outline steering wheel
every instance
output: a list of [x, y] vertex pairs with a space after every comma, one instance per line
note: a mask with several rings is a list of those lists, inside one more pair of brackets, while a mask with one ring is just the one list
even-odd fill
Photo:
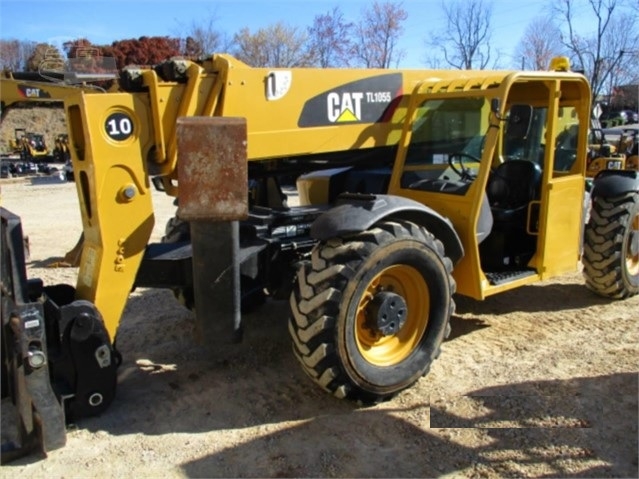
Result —
[[[481, 160], [473, 155], [463, 152], [456, 152], [448, 155], [448, 163], [452, 170], [459, 175], [462, 181], [472, 181], [477, 177], [468, 167], [464, 165], [464, 158], [468, 158], [468, 159], [473, 161], [479, 163]], [[459, 165], [455, 166], [454, 158], [458, 159], [457, 164]]]

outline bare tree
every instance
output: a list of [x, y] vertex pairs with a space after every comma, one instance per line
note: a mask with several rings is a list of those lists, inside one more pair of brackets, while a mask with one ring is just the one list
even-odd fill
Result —
[[216, 28], [217, 18], [214, 14], [206, 18], [199, 21], [194, 21], [187, 27], [180, 27], [178, 37], [182, 38], [181, 51], [188, 56], [197, 58], [207, 56], [213, 53], [223, 52], [229, 48], [229, 42], [224, 33]]
[[307, 48], [307, 34], [295, 27], [287, 26], [281, 22], [259, 30], [253, 34], [248, 28], [244, 28], [234, 36], [235, 55], [240, 60], [254, 67], [295, 67], [308, 66], [311, 62], [311, 57]]
[[350, 32], [354, 25], [345, 21], [343, 14], [338, 6], [325, 14], [315, 15], [312, 26], [308, 28], [308, 47], [313, 56], [312, 63], [323, 68], [347, 66], [349, 63], [349, 54], [352, 50], [352, 46], [350, 38]]
[[446, 28], [436, 33], [426, 40], [428, 46], [438, 49], [442, 52], [444, 59], [450, 66], [460, 69], [483, 69], [487, 67], [491, 58], [490, 40], [491, 32], [492, 4], [486, 4], [481, 0], [456, 0], [452, 2], [443, 2], [442, 6], [446, 19]]
[[404, 55], [404, 51], [398, 49], [398, 43], [403, 30], [402, 24], [409, 16], [401, 3], [387, 2], [382, 3], [375, 1], [369, 9], [364, 10], [362, 19], [355, 27], [356, 36], [353, 45], [353, 55], [359, 63], [367, 68], [389, 68], [397, 65]]
[[[636, 71], [636, 63], [632, 62], [624, 63], [624, 55], [639, 50], [639, 36], [637, 30], [637, 4], [620, 0], [588, 0], [589, 9], [596, 22], [596, 31], [583, 34], [577, 33], [577, 23], [575, 19], [576, 2], [572, 0], [561, 0], [556, 7], [565, 20], [565, 33], [562, 37], [563, 43], [569, 51], [572, 60], [578, 67], [582, 68], [590, 81], [593, 103], [603, 92], [610, 92], [622, 71], [632, 69]], [[630, 54], [625, 60], [631, 60]], [[586, 23], [580, 20], [580, 24]]]
[[7, 40], [0, 40], [0, 69], [4, 69], [14, 71], [18, 71], [26, 69], [27, 61], [34, 51], [36, 46], [36, 42], [28, 41], [22, 41], [15, 39], [11, 39]]
[[621, 63], [611, 76], [610, 85], [610, 89], [611, 93], [615, 94], [611, 100], [623, 107], [632, 107], [639, 112], [639, 71], [636, 66], [639, 65], [639, 48], [632, 50], [624, 50]]
[[[610, 70], [610, 74], [602, 83], [602, 92], [611, 93], [610, 103], [615, 103], [620, 108], [632, 105], [636, 110], [639, 100], [639, 92], [636, 88], [639, 84], [639, 70], [637, 66], [639, 62], [639, 31], [637, 23], [637, 17], [619, 16], [611, 20], [611, 27], [604, 37], [604, 41], [611, 50], [619, 52], [619, 62]], [[628, 85], [635, 85], [629, 89]]]
[[23, 60], [20, 57], [20, 42], [17, 40], [0, 40], [0, 66], [2, 70], [8, 70], [15, 71], [20, 69]]
[[516, 57], [521, 58], [522, 69], [545, 70], [547, 69], [552, 58], [561, 55], [565, 48], [561, 40], [560, 29], [549, 15], [544, 17], [538, 17], [532, 20], [527, 27], [522, 38], [516, 48], [515, 53]]

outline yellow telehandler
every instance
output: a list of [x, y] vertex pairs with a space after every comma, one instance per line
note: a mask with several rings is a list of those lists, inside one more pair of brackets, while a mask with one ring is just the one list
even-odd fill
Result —
[[[18, 409], [23, 440], [13, 448], [17, 455], [35, 443], [45, 452], [65, 444], [65, 421], [103, 412], [114, 398], [119, 354], [114, 345], [125, 303], [135, 287], [170, 288], [195, 314], [200, 340], [209, 346], [242, 339], [242, 311], [268, 304], [269, 297], [289, 299], [288, 326], [294, 353], [311, 380], [335, 396], [368, 404], [389, 399], [427, 373], [449, 332], [455, 294], [481, 299], [579, 269], [582, 260], [586, 286], [601, 296], [620, 299], [639, 294], [639, 178], [636, 171], [603, 170], [586, 192], [590, 88], [584, 76], [568, 70], [565, 59], [557, 59], [550, 71], [341, 70], [251, 68], [231, 56], [219, 54], [197, 62], [175, 59], [152, 68], [124, 68], [117, 93], [79, 92], [64, 98], [73, 167], [83, 222], [84, 243], [76, 287], [44, 284], [26, 278], [19, 217], [2, 210], [2, 336], [3, 378]], [[168, 223], [164, 242], [148, 244], [154, 222], [151, 192], [153, 186], [177, 198], [177, 216]], [[300, 206], [289, 206], [281, 183], [295, 177]], [[577, 126], [564, 138], [563, 117]]]

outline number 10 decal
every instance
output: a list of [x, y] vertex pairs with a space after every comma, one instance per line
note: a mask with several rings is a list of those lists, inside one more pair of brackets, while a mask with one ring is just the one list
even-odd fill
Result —
[[133, 121], [129, 116], [123, 113], [113, 113], [106, 118], [105, 125], [105, 129], [108, 136], [112, 139], [118, 141], [123, 141], [129, 138], [133, 132]]

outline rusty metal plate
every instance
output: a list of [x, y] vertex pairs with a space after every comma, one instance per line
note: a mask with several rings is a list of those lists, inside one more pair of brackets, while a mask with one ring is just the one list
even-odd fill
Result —
[[204, 117], [179, 117], [177, 121], [176, 131], [177, 137], [179, 209], [178, 216], [185, 220], [198, 220], [229, 221], [245, 219], [248, 215], [248, 186], [247, 133], [246, 120], [242, 118]]

